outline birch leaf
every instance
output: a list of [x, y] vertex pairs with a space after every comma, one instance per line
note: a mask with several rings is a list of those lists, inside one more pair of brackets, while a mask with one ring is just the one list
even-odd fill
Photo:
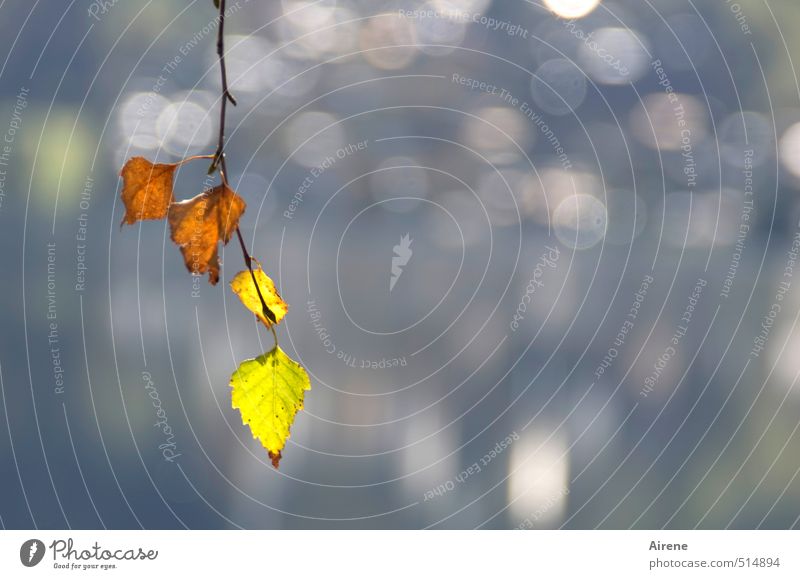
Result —
[[230, 283], [232, 289], [238, 296], [244, 305], [250, 310], [267, 326], [280, 323], [288, 311], [288, 306], [279, 295], [272, 279], [263, 272], [262, 268], [258, 267], [253, 272], [268, 311], [264, 312], [256, 287], [248, 270], [241, 271], [234, 277]]
[[174, 199], [173, 194], [173, 183], [174, 173], [179, 164], [155, 164], [142, 157], [134, 157], [128, 160], [121, 171], [123, 182], [121, 197], [126, 209], [122, 224], [133, 224], [140, 220], [155, 219], [162, 219], [166, 217], [170, 205]]
[[214, 285], [218, 282], [220, 267], [218, 255], [218, 242], [226, 244], [237, 228], [240, 217], [244, 213], [246, 205], [243, 199], [227, 186], [220, 185], [191, 199], [170, 204], [168, 218], [171, 231], [171, 239], [180, 247], [187, 269], [194, 274], [202, 274], [208, 272], [210, 284]]
[[274, 467], [278, 468], [282, 450], [290, 434], [290, 429], [297, 413], [303, 406], [305, 391], [311, 388], [308, 375], [300, 365], [285, 354], [279, 347], [272, 350], [254, 359], [244, 361], [233, 374], [230, 381], [232, 389], [232, 408], [240, 410], [243, 424], [249, 424], [254, 439], [258, 439], [267, 450]]

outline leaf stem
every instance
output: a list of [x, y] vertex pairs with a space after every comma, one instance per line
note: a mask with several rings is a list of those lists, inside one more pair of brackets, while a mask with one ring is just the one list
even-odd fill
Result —
[[274, 325], [271, 324], [268, 326], [272, 333], [274, 339], [275, 347], [276, 348], [279, 346], [278, 341], [277, 334], [274, 328]]
[[194, 160], [205, 159], [214, 159], [216, 155], [212, 155], [195, 155], [187, 157], [177, 162], [176, 165], [180, 166], [186, 163]]
[[[227, 169], [224, 151], [225, 137], [225, 128], [227, 104], [229, 102], [235, 106], [237, 102], [229, 90], [224, 53], [224, 25], [226, 0], [219, 0], [219, 24], [217, 42], [217, 52], [220, 69], [222, 93], [221, 98], [219, 130], [217, 147], [209, 172], [219, 171], [223, 184], [227, 184]], [[277, 347], [278, 341], [274, 326], [276, 319], [273, 313], [267, 305], [256, 279], [252, 265], [253, 260], [246, 246], [240, 229], [237, 224], [236, 232], [242, 252], [244, 261], [249, 271], [260, 301], [264, 316], [273, 323], [267, 324], [273, 335]]]

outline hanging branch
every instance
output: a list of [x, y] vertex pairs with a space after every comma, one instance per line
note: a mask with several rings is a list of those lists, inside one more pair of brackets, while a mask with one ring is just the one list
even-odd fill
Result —
[[[237, 105], [229, 89], [225, 61], [224, 38], [225, 0], [213, 0], [219, 14], [217, 50], [221, 76], [220, 118], [217, 145], [214, 155], [195, 155], [174, 163], [154, 163], [143, 157], [131, 157], [122, 168], [123, 187], [120, 195], [126, 208], [122, 223], [131, 225], [144, 220], [167, 220], [171, 239], [180, 249], [187, 269], [193, 274], [208, 273], [210, 283], [215, 286], [220, 279], [219, 245], [227, 245], [235, 231], [247, 270], [239, 271], [230, 281], [231, 289], [247, 309], [272, 332], [276, 344], [270, 351], [240, 364], [230, 379], [232, 408], [240, 410], [242, 421], [267, 450], [273, 465], [277, 469], [296, 415], [303, 407], [305, 391], [312, 388], [307, 372], [279, 348], [275, 327], [286, 315], [289, 308], [278, 293], [274, 283], [264, 272], [257, 260], [250, 255], [239, 227], [239, 221], [246, 208], [246, 202], [228, 184], [228, 173], [225, 155], [225, 131], [227, 104]], [[211, 159], [208, 175], [219, 172], [221, 183], [188, 199], [176, 200], [173, 187], [175, 173], [184, 163], [199, 159]]]
[[[227, 169], [224, 150], [226, 113], [228, 101], [236, 107], [237, 103], [228, 86], [224, 47], [224, 24], [226, 0], [219, 0], [219, 24], [217, 42], [217, 53], [221, 76], [221, 97], [219, 129], [217, 149], [208, 172], [212, 174], [215, 170], [219, 171], [223, 184], [227, 186]], [[274, 326], [276, 319], [274, 314], [267, 305], [255, 276], [252, 266], [253, 258], [248, 251], [239, 227], [237, 224], [236, 232], [245, 264], [249, 271], [260, 301], [264, 316], [273, 323], [267, 324], [272, 333], [277, 346], [278, 341]]]

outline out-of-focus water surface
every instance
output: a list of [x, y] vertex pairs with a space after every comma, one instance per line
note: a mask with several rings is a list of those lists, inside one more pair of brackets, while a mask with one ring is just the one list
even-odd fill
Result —
[[[189, 275], [163, 221], [122, 227], [119, 169], [131, 155], [165, 163], [215, 151], [221, 87], [215, 52], [218, 21], [212, 1], [30, 3], [14, 0], [0, 5], [0, 235], [3, 268], [0, 346], [0, 522], [7, 528], [630, 528], [789, 528], [800, 516], [799, 356], [800, 342], [800, 89], [796, 73], [800, 5], [788, 1], [594, 0], [228, 0], [225, 23], [228, 75], [238, 106], [228, 106], [228, 181], [249, 204], [240, 225], [244, 238], [291, 307], [278, 332], [281, 347], [307, 368], [312, 382], [277, 471], [230, 403], [229, 378], [239, 362], [272, 348], [272, 338], [241, 306], [227, 283], [244, 265], [236, 240], [224, 248], [219, 285]], [[202, 192], [207, 163], [182, 166], [174, 184], [180, 199]]]

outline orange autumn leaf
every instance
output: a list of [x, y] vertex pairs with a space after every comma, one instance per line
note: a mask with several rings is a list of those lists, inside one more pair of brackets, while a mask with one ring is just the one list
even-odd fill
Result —
[[173, 179], [175, 170], [179, 164], [155, 164], [142, 157], [134, 157], [128, 160], [121, 171], [123, 182], [121, 197], [126, 209], [122, 224], [133, 224], [140, 220], [153, 219], [162, 219], [166, 217], [170, 205], [173, 201]]
[[215, 285], [219, 279], [218, 243], [227, 244], [238, 226], [238, 222], [246, 207], [245, 201], [226, 185], [220, 185], [191, 199], [170, 204], [168, 218], [171, 231], [171, 239], [180, 247], [187, 269], [194, 274], [202, 274], [208, 272], [210, 284]]

